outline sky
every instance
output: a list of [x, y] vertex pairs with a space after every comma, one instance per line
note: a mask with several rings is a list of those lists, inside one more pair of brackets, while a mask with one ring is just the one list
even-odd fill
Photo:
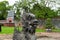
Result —
[[[52, 7], [52, 9], [57, 9], [58, 7], [60, 7], [60, 5], [52, 3], [50, 4], [50, 7]], [[15, 3], [15, 1], [19, 1], [19, 0], [5, 0], [9, 2], [9, 5], [13, 5]], [[60, 0], [55, 0], [56, 1], [56, 3], [60, 3]], [[0, 0], [0, 3], [1, 1], [4, 1], [4, 0]], [[51, 4], [53, 4], [52, 6]], [[53, 7], [52, 7], [53, 6]]]
[[[50, 5], [48, 5], [52, 8], [51, 9], [59, 10], [58, 9], [60, 6], [60, 0], [49, 0], [47, 1], [53, 1], [51, 2], [50, 3]], [[53, 2], [54, 1], [55, 1], [55, 3]]]
[[[17, 0], [5, 0], [7, 1], [9, 2], [9, 5], [12, 5], [16, 2], [14, 1], [19, 1]], [[0, 0], [0, 2], [3, 1], [4, 1], [4, 0]]]

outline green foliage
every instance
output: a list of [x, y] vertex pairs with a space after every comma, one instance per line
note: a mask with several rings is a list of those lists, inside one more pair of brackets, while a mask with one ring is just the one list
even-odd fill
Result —
[[54, 26], [51, 21], [51, 18], [47, 18], [45, 24], [45, 28], [48, 29], [53, 29], [54, 27]]
[[18, 8], [17, 11], [15, 15], [15, 20], [20, 21], [20, 13]]
[[[27, 7], [32, 13], [36, 15], [36, 18], [51, 18], [56, 16], [58, 14], [52, 10], [48, 7], [46, 7], [44, 3], [44, 1], [45, 0], [41, 0], [43, 3], [42, 4], [44, 4], [44, 6], [41, 5], [41, 3], [39, 5], [39, 3], [35, 4], [34, 4], [32, 9], [30, 9], [31, 5], [29, 4], [32, 4], [36, 2], [36, 0], [32, 0], [32, 2], [29, 2], [29, 0], [20, 0], [23, 2], [16, 2], [13, 6], [9, 6], [8, 2], [6, 1], [0, 2], [0, 19], [6, 19], [7, 15], [7, 10], [13, 9], [14, 6], [16, 9], [15, 8], [16, 12], [16, 16], [18, 19], [20, 16], [20, 12], [19, 14], [20, 8], [25, 8]], [[7, 5], [8, 5], [8, 6], [7, 7]], [[27, 10], [28, 9], [26, 9], [26, 10]], [[17, 16], [18, 14], [18, 17]]]
[[3, 1], [1, 2], [0, 3], [0, 20], [6, 19], [7, 15], [7, 10], [11, 9], [9, 8], [8, 8], [7, 4], [8, 6], [8, 1]]
[[56, 13], [48, 7], [46, 7], [42, 6], [37, 3], [38, 4], [35, 4], [31, 10], [31, 12], [35, 14], [37, 18], [50, 18], [55, 17], [57, 13]]
[[20, 11], [19, 13], [20, 9], [20, 8], [25, 9], [27, 11], [28, 10], [28, 6], [26, 5], [30, 5], [28, 1], [30, 0], [20, 0], [23, 2], [18, 1], [20, 2], [16, 1], [16, 3], [14, 5], [15, 8], [16, 6], [15, 10], [16, 8], [15, 20], [20, 20]]
[[[44, 5], [43, 7], [40, 2], [40, 5], [39, 3], [35, 4], [36, 0], [32, 0], [32, 2], [29, 2], [29, 0], [22, 0], [22, 2], [17, 2], [15, 3], [15, 7], [19, 9], [20, 8], [27, 9], [25, 10], [29, 9], [32, 13], [36, 15], [36, 18], [46, 18], [44, 19], [49, 18], [55, 17], [57, 13], [52, 10], [48, 7], [46, 7], [46, 5], [44, 3], [44, 0], [40, 0], [43, 2], [42, 4], [44, 4]], [[30, 9], [31, 5], [29, 4], [31, 4], [34, 3], [33, 7], [34, 8]]]

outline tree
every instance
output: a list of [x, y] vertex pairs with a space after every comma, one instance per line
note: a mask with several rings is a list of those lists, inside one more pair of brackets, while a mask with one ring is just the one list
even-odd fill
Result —
[[41, 5], [46, 7], [45, 0], [41, 0], [40, 6]]
[[57, 12], [57, 16], [60, 16], [60, 6], [57, 11], [55, 12]]
[[9, 6], [8, 1], [3, 1], [1, 2], [0, 3], [0, 20], [6, 19], [7, 15], [7, 10], [11, 9], [9, 7], [8, 9], [8, 4]]
[[35, 0], [30, 1], [28, 0], [22, 0], [18, 2], [17, 0], [13, 6], [15, 7], [16, 12], [15, 19], [20, 19], [20, 8], [27, 10], [25, 11], [28, 12], [28, 9], [29, 11], [31, 6], [29, 5], [35, 2]]
[[48, 7], [42, 6], [41, 5], [37, 3], [38, 4], [35, 4], [31, 10], [31, 12], [35, 14], [37, 18], [51, 18], [56, 16], [56, 13]]
[[51, 18], [47, 18], [45, 22], [45, 28], [48, 29], [52, 29], [53, 25], [52, 26]]
[[55, 28], [55, 27], [52, 23], [51, 18], [47, 18], [45, 22], [45, 25], [44, 25], [47, 32], [51, 32], [53, 28], [54, 30]]
[[[28, 10], [27, 9], [27, 8], [34, 14], [36, 15], [36, 18], [50, 18], [55, 17], [57, 13], [56, 13], [52, 10], [50, 9], [52, 8], [46, 7], [45, 1], [44, 0], [40, 0], [44, 3], [41, 3], [45, 5], [43, 7], [40, 2], [40, 5], [36, 0], [32, 0], [31, 2], [28, 0], [21, 0], [21, 3], [20, 1], [15, 3], [14, 7], [15, 6], [16, 7], [16, 11], [19, 10], [20, 10], [20, 8]], [[35, 4], [32, 6], [34, 8], [30, 9], [31, 5], [31, 4]], [[17, 15], [19, 15], [18, 12]]]

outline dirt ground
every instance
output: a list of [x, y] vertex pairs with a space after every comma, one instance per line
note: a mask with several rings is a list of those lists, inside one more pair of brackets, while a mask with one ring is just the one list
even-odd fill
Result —
[[60, 40], [60, 33], [57, 33], [53, 32], [49, 33], [45, 32], [46, 33], [36, 33], [36, 34], [38, 38], [37, 40]]
[[[43, 32], [41, 33], [36, 33], [37, 37], [37, 40], [60, 40], [60, 33], [50, 32], [51, 33]], [[12, 40], [12, 35], [10, 34], [0, 34], [0, 40]]]

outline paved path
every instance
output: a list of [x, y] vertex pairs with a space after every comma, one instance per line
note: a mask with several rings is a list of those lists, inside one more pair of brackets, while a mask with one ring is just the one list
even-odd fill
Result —
[[[36, 34], [38, 38], [37, 40], [60, 40], [60, 33], [50, 33], [44, 32], [46, 33], [36, 33]], [[12, 35], [10, 34], [0, 34], [0, 40], [12, 40]]]

